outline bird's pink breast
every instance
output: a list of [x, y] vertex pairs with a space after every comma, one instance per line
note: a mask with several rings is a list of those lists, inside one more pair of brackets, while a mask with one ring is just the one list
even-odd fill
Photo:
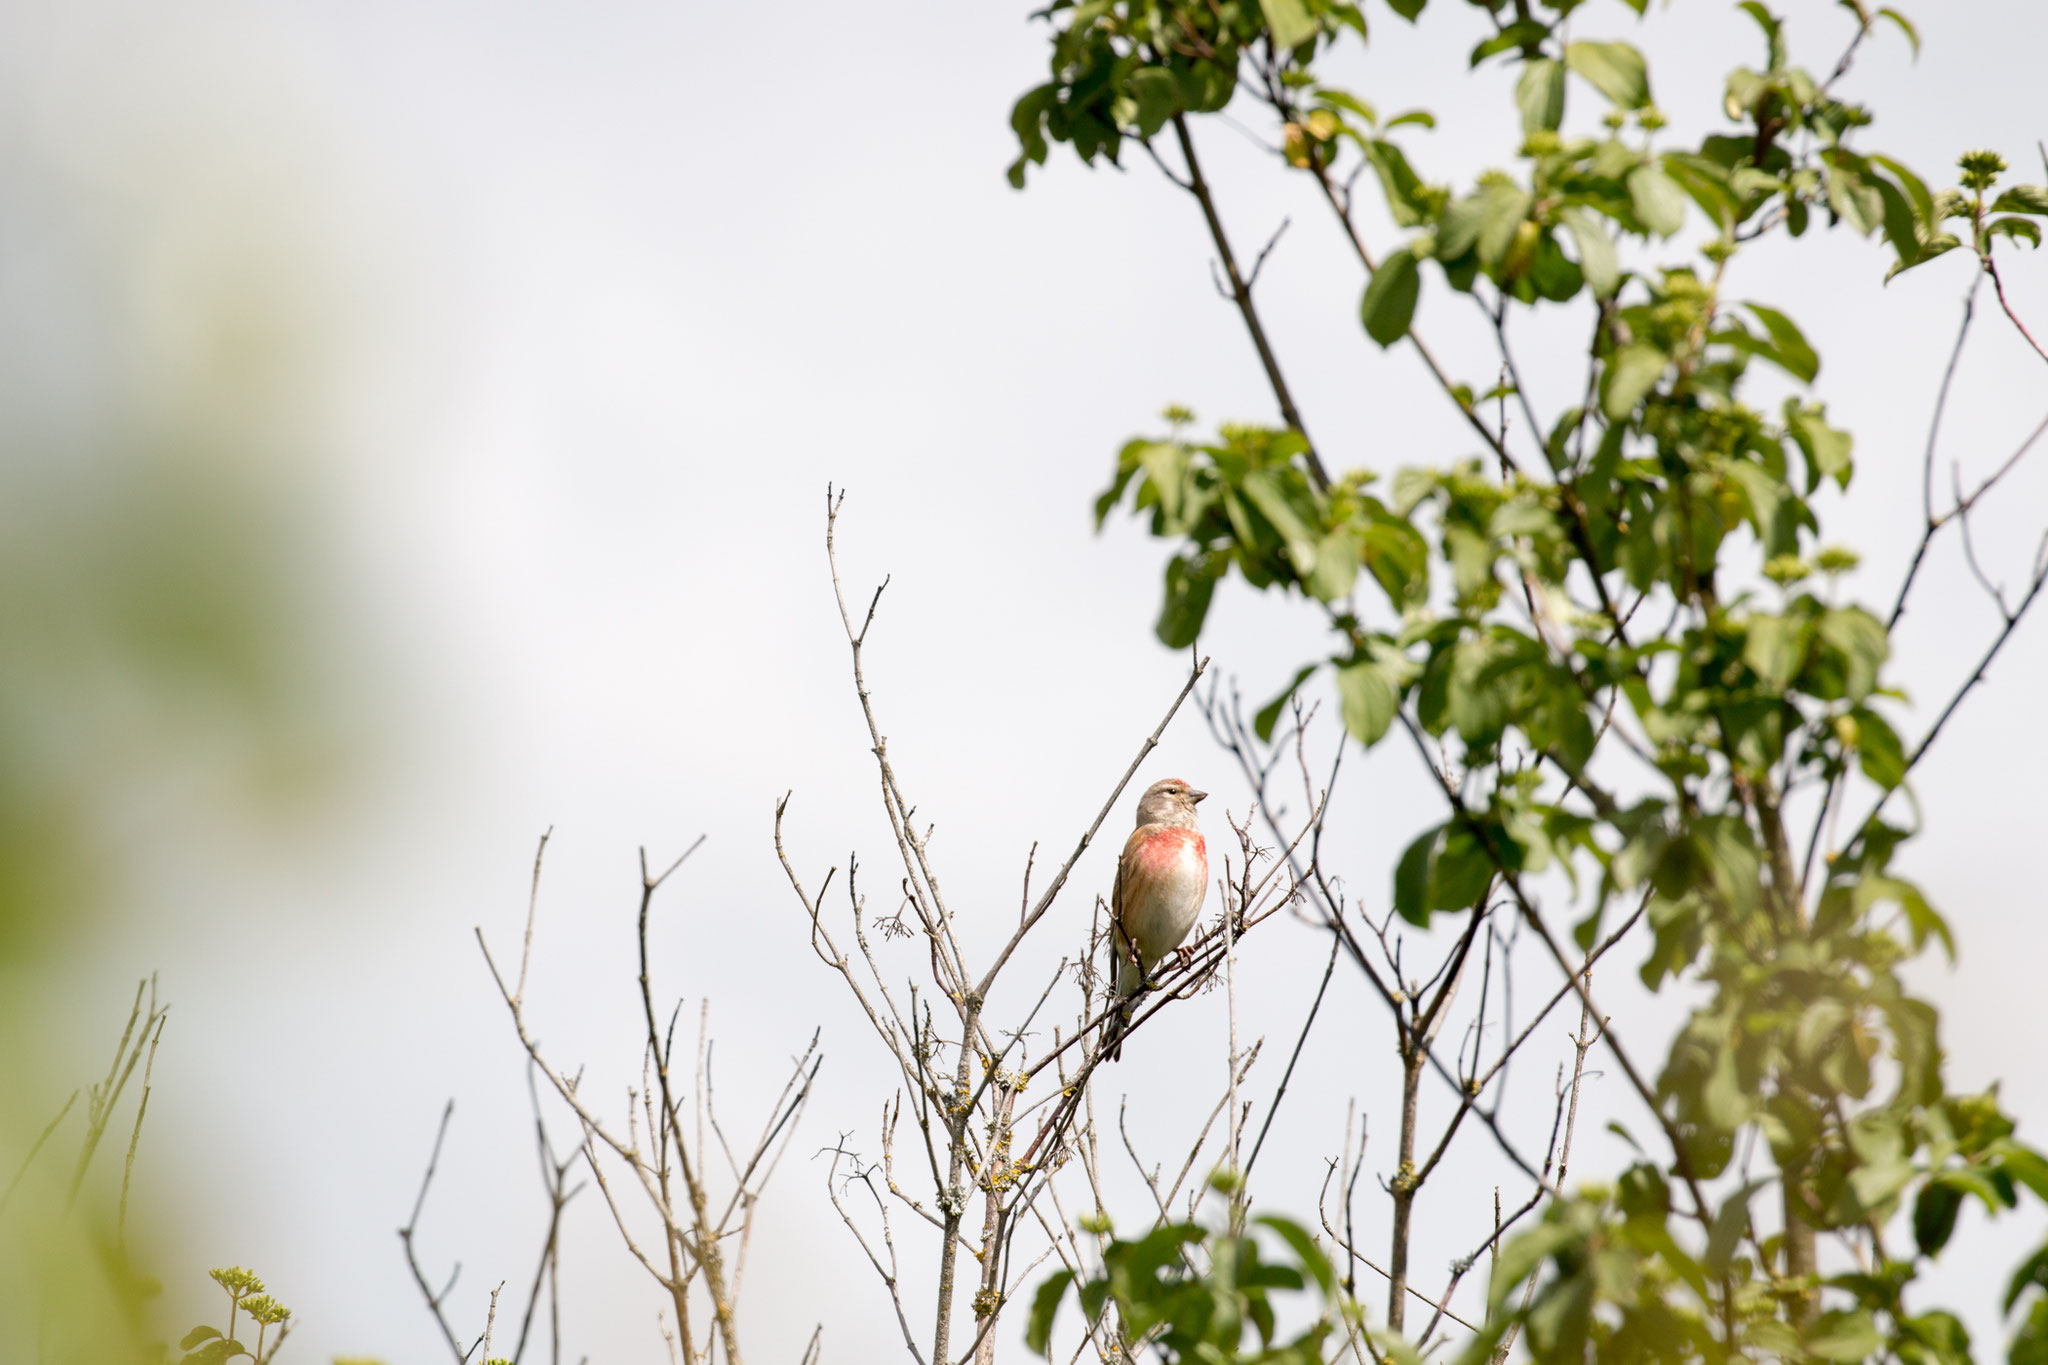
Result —
[[1206, 891], [1207, 865], [1205, 841], [1197, 830], [1177, 827], [1145, 827], [1139, 831], [1126, 855], [1127, 862], [1122, 890], [1121, 920], [1125, 931], [1136, 943], [1147, 968], [1181, 943], [1197, 918]]
[[1149, 877], [1168, 877], [1183, 869], [1183, 864], [1192, 863], [1199, 869], [1196, 874], [1198, 880], [1205, 882], [1207, 865], [1205, 840], [1197, 829], [1163, 827], [1154, 833], [1148, 834], [1141, 846], [1139, 854], [1143, 874]]

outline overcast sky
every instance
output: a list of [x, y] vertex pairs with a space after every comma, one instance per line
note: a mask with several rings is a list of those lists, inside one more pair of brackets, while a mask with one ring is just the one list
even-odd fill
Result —
[[[458, 1109], [422, 1238], [432, 1265], [464, 1264], [453, 1313], [477, 1322], [490, 1285], [529, 1276], [540, 1216], [519, 1056], [470, 932], [515, 944], [535, 839], [553, 828], [531, 1000], [549, 1049], [618, 1093], [632, 1072], [631, 925], [640, 845], [658, 860], [709, 836], [663, 901], [659, 984], [712, 1007], [730, 1112], [747, 1127], [785, 1059], [824, 1026], [827, 1067], [795, 1148], [769, 1193], [744, 1309], [757, 1359], [792, 1360], [821, 1319], [830, 1361], [882, 1358], [897, 1340], [866, 1266], [825, 1203], [815, 1150], [844, 1133], [868, 1147], [888, 1071], [805, 940], [768, 840], [774, 799], [793, 788], [789, 841], [811, 880], [858, 848], [885, 885], [889, 849], [821, 551], [825, 484], [847, 488], [841, 560], [854, 593], [892, 575], [870, 649], [871, 686], [954, 902], [984, 935], [1010, 915], [1027, 849], [1069, 846], [1175, 691], [1185, 665], [1150, 636], [1162, 550], [1120, 519], [1096, 537], [1088, 513], [1120, 442], [1177, 400], [1211, 420], [1273, 416], [1239, 323], [1210, 287], [1200, 219], [1143, 163], [1086, 173], [1059, 151], [1022, 196], [1007, 187], [1009, 103], [1043, 72], [1044, 34], [1018, 5], [306, 4], [67, 4], [0, 9], [0, 110], [13, 296], [7, 351], [25, 365], [96, 308], [135, 330], [142, 386], [188, 359], [207, 298], [253, 291], [306, 376], [267, 428], [324, 576], [351, 783], [312, 819], [218, 830], [164, 795], [132, 814], [119, 925], [43, 981], [79, 1020], [107, 1021], [151, 969], [173, 1002], [138, 1180], [194, 1260], [163, 1269], [180, 1316], [205, 1265], [254, 1265], [302, 1318], [294, 1359], [354, 1352], [423, 1363], [441, 1351], [396, 1244], [444, 1100]], [[2040, 1138], [2048, 1089], [2031, 1044], [2047, 940], [2035, 871], [2048, 631], [2032, 621], [1916, 781], [1931, 828], [1908, 862], [1958, 928], [1959, 964], [1916, 974], [1941, 1005], [1956, 1087], [1993, 1081]], [[1835, 242], [1743, 258], [1729, 292], [1783, 304], [1826, 357], [1818, 393], [1858, 436], [1859, 480], [1829, 530], [1867, 553], [1855, 595], [1887, 603], [1918, 522], [1918, 445], [1967, 274], [1958, 256], [1879, 288], [1881, 249]], [[1373, 349], [1355, 325], [1358, 278], [1330, 228], [1244, 137], [1212, 122], [1202, 132], [1233, 232], [1247, 245], [1294, 219], [1260, 286], [1279, 350], [1328, 461], [1381, 469], [1468, 453], [1410, 352]], [[1922, 8], [1923, 57], [1887, 31], [1865, 49], [1847, 88], [1881, 108], [1868, 139], [1941, 181], [1960, 150], [1990, 144], [2032, 175], [2043, 128], [2035, 7], [1981, 0]], [[1384, 1156], [1396, 1125], [1386, 1023], [1343, 973], [1259, 1192], [1269, 1207], [1306, 1214], [1355, 1096]], [[1445, 2], [1421, 39], [1374, 5], [1374, 48], [1346, 72], [1383, 110], [1432, 105], [1443, 125], [1408, 142], [1431, 179], [1468, 178], [1503, 141], [1511, 107], [1495, 74], [1454, 85], [1477, 13]], [[656, 1361], [655, 1295], [586, 1197], [565, 1242], [569, 1358]], [[1139, 1044], [1112, 1077], [1151, 1160], [1220, 1090], [1224, 1005], [1212, 994]], [[1411, 758], [1390, 748], [1353, 764], [1335, 826], [1352, 889], [1383, 906], [1389, 866], [1431, 807]], [[1948, 544], [1902, 631], [1898, 668], [1924, 724], [1997, 624]], [[1966, 358], [1946, 448], [1987, 469], [2043, 416], [2042, 365], [1989, 326]], [[1694, 0], [1642, 28], [1660, 104], [1694, 130], [1729, 65], [1758, 60], [1754, 29], [1713, 0]], [[1203, 648], [1260, 701], [1321, 647], [1314, 617], [1231, 586], [1220, 593]], [[1290, 1040], [1323, 949], [1309, 929], [1276, 922], [1244, 955], [1246, 1031]], [[1426, 1193], [1417, 1259], [1426, 1288], [1473, 1241], [1504, 1168], [1470, 1137], [1466, 1162]], [[1996, 575], [2022, 576], [2048, 495], [2038, 463], [1979, 527]], [[1194, 715], [1185, 713], [1139, 779], [1182, 775], [1242, 811], [1242, 794]], [[1982, 1331], [2034, 1215], [1943, 1278]], [[1436, 288], [1418, 324], [1486, 384], [1469, 309]], [[1120, 836], [1088, 854], [1048, 936], [1077, 943]], [[1838, 50], [1840, 10], [1795, 4], [1794, 51], [1823, 68]], [[1516, 1121], [1538, 1146], [1550, 1114], [1547, 1060], [1518, 1075]], [[1534, 334], [1525, 349], [1533, 386], [1567, 393], [1574, 356]], [[2030, 262], [2011, 275], [2015, 306], [2048, 323], [2048, 278]], [[1590, 1122], [1574, 1174], [1613, 1172], [1625, 1151]], [[1587, 32], [1635, 32], [1621, 6], [1589, 7]], [[26, 248], [86, 225], [77, 259]], [[1592, 1083], [1594, 1117], [1628, 1108], [1606, 1076]]]

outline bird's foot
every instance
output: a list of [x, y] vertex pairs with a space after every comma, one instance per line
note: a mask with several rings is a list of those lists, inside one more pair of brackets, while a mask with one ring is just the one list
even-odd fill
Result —
[[1176, 967], [1184, 971], [1192, 966], [1194, 959], [1194, 954], [1192, 949], [1186, 946], [1182, 946], [1175, 949]]

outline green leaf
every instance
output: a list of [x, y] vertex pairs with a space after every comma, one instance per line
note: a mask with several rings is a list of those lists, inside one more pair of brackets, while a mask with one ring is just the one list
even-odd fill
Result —
[[1381, 183], [1391, 215], [1397, 225], [1405, 227], [1418, 226], [1427, 220], [1430, 208], [1425, 187], [1397, 145], [1382, 138], [1363, 142], [1363, 150]]
[[1110, 1290], [1110, 1282], [1106, 1278], [1087, 1281], [1080, 1286], [1078, 1298], [1085, 1319], [1092, 1324], [1101, 1321]]
[[1897, 275], [1957, 248], [1961, 245], [1960, 240], [1950, 233], [1931, 234], [1924, 242], [1919, 257], [1911, 261], [1900, 258], [1889, 267], [1884, 278], [1886, 284]]
[[1852, 607], [1827, 610], [1819, 620], [1819, 638], [1842, 653], [1846, 667], [1844, 689], [1850, 700], [1860, 702], [1875, 689], [1880, 668], [1889, 656], [1889, 638], [1883, 624], [1864, 609]]
[[1763, 30], [1766, 37], [1768, 51], [1767, 66], [1770, 71], [1777, 71], [1784, 64], [1784, 51], [1780, 21], [1758, 0], [1742, 0], [1738, 7], [1751, 15]]
[[1687, 202], [1685, 191], [1663, 170], [1653, 165], [1642, 165], [1631, 172], [1626, 181], [1635, 217], [1647, 231], [1663, 237], [1670, 237], [1683, 226]]
[[1609, 358], [1602, 379], [1602, 410], [1610, 421], [1620, 422], [1627, 419], [1653, 388], [1666, 367], [1666, 356], [1662, 350], [1646, 343], [1634, 343], [1619, 350]]
[[1034, 88], [1019, 98], [1013, 107], [1011, 122], [1020, 144], [1020, 155], [1008, 170], [1008, 177], [1014, 188], [1023, 189], [1025, 181], [1025, 168], [1028, 163], [1044, 164], [1049, 148], [1044, 132], [1044, 123], [1048, 112], [1058, 107], [1059, 86], [1048, 83]]
[[1281, 49], [1292, 49], [1313, 38], [1319, 30], [1319, 24], [1309, 12], [1304, 0], [1260, 0], [1260, 5], [1265, 17], [1275, 46]]
[[[1377, 1356], [1393, 1365], [1427, 1365], [1413, 1343], [1400, 1334], [1385, 1329], [1368, 1326], [1364, 1331], [1378, 1351], [1367, 1354]], [[1306, 1356], [1303, 1365], [1316, 1365], [1321, 1359], [1320, 1351]]]
[[1328, 1258], [1304, 1228], [1286, 1219], [1269, 1215], [1257, 1217], [1254, 1221], [1269, 1228], [1282, 1238], [1294, 1252], [1304, 1268], [1314, 1277], [1323, 1294], [1327, 1297], [1333, 1292], [1334, 1274]]
[[1860, 768], [1868, 778], [1882, 788], [1891, 789], [1903, 781], [1906, 771], [1906, 757], [1902, 740], [1893, 727], [1880, 714], [1863, 707], [1857, 707], [1850, 713], [1856, 727], [1856, 746]]
[[1810, 619], [1802, 614], [1771, 615], [1758, 613], [1745, 621], [1744, 661], [1756, 675], [1765, 689], [1773, 693], [1783, 693], [1803, 669], [1811, 648], [1812, 635]]
[[1494, 875], [1493, 861], [1484, 846], [1462, 822], [1442, 825], [1418, 838], [1404, 854], [1395, 874], [1395, 910], [1411, 923], [1424, 927], [1433, 912], [1469, 909], [1488, 890]]
[[1158, 133], [1179, 107], [1179, 85], [1173, 73], [1162, 67], [1141, 67], [1131, 75], [1125, 85], [1136, 106], [1135, 124], [1140, 137], [1149, 138]]
[[1611, 298], [1619, 287], [1621, 272], [1616, 248], [1601, 219], [1590, 210], [1581, 206], [1570, 206], [1559, 211], [1558, 219], [1574, 238], [1578, 249], [1579, 264], [1586, 283], [1597, 298]]
[[233, 1357], [252, 1354], [238, 1341], [227, 1338], [214, 1338], [183, 1357], [179, 1365], [219, 1365]]
[[1877, 1211], [1904, 1190], [1916, 1174], [1912, 1166], [1901, 1157], [1896, 1156], [1857, 1167], [1850, 1175], [1848, 1185], [1861, 1211], [1868, 1213]]
[[1556, 129], [1561, 125], [1565, 102], [1565, 67], [1554, 59], [1540, 57], [1527, 60], [1517, 83], [1516, 98], [1524, 133]]
[[1882, 7], [1877, 12], [1877, 17], [1888, 19], [1897, 26], [1908, 41], [1915, 59], [1919, 55], [1921, 43], [1916, 28], [1898, 11], [1890, 7]]
[[1452, 201], [1441, 214], [1436, 235], [1434, 254], [1440, 262], [1450, 262], [1463, 257], [1474, 248], [1485, 219], [1488, 201], [1484, 195], [1476, 194]]
[[1388, 0], [1389, 6], [1396, 14], [1412, 23], [1416, 20], [1425, 7], [1427, 0]]
[[1493, 1269], [1488, 1291], [1488, 1319], [1497, 1317], [1511, 1291], [1538, 1268], [1545, 1259], [1569, 1246], [1583, 1236], [1580, 1232], [1562, 1223], [1544, 1223], [1526, 1233], [1510, 1239], [1502, 1249]]
[[1640, 52], [1629, 43], [1580, 41], [1567, 44], [1565, 62], [1617, 106], [1629, 109], [1645, 107], [1651, 102], [1646, 64]]
[[1345, 728], [1364, 745], [1370, 747], [1383, 737], [1399, 710], [1402, 698], [1402, 677], [1378, 652], [1340, 665], [1336, 673]]
[[1314, 571], [1318, 557], [1318, 526], [1322, 519], [1322, 513], [1300, 470], [1285, 466], [1269, 466], [1246, 474], [1239, 485], [1242, 493], [1282, 536], [1295, 573], [1304, 577]]
[[1183, 497], [1188, 485], [1188, 474], [1192, 466], [1191, 452], [1187, 446], [1177, 441], [1131, 443], [1125, 450], [1133, 454], [1138, 468], [1142, 470], [1156, 499], [1168, 533], [1178, 535], [1189, 529], [1181, 518]]
[[1900, 1338], [1896, 1354], [1905, 1365], [1973, 1365], [1968, 1332], [1954, 1314], [1939, 1309], [1924, 1314], [1899, 1319]]
[[1907, 166], [1893, 158], [1874, 153], [1869, 160], [1889, 171], [1906, 197], [1913, 221], [1907, 225], [1918, 241], [1923, 226], [1930, 231], [1941, 219], [1932, 195], [1920, 177]]
[[1279, 717], [1289, 701], [1308, 678], [1319, 668], [1320, 664], [1310, 664], [1299, 669], [1290, 683], [1277, 695], [1256, 713], [1254, 723], [1255, 731], [1262, 742], [1270, 742]]
[[1482, 190], [1480, 197], [1480, 217], [1475, 245], [1482, 262], [1495, 268], [1502, 265], [1520, 237], [1534, 201], [1528, 193], [1510, 185], [1492, 185]]
[[1049, 1276], [1039, 1287], [1034, 1296], [1026, 1332], [1027, 1349], [1049, 1358], [1052, 1327], [1059, 1307], [1067, 1289], [1075, 1278], [1072, 1270], [1062, 1269]]
[[1861, 1362], [1876, 1354], [1882, 1345], [1882, 1339], [1868, 1310], [1859, 1309], [1823, 1312], [1806, 1334], [1804, 1346], [1807, 1352], [1822, 1359], [1845, 1362]]
[[2006, 189], [1991, 205], [1991, 213], [2019, 213], [2037, 215], [2048, 215], [2048, 188], [2030, 185], [2019, 185]]
[[1428, 902], [1430, 875], [1437, 848], [1443, 834], [1443, 827], [1439, 826], [1426, 832], [1410, 843], [1397, 864], [1394, 880], [1394, 903], [1396, 911], [1411, 923], [1426, 924], [1430, 910]]
[[196, 1326], [180, 1340], [180, 1348], [189, 1351], [203, 1341], [224, 1336], [220, 1329], [209, 1326]]
[[1963, 1192], [1952, 1185], [1933, 1180], [1923, 1187], [1915, 1201], [1912, 1220], [1916, 1246], [1922, 1255], [1933, 1257], [1944, 1247], [1952, 1234], [1962, 1205]]
[[1884, 220], [1885, 205], [1880, 188], [1856, 168], [1855, 159], [1839, 153], [1826, 159], [1826, 192], [1828, 205], [1840, 218], [1860, 234], [1867, 235]]
[[1469, 65], [1475, 67], [1492, 55], [1518, 49], [1527, 50], [1547, 37], [1550, 31], [1547, 26], [1534, 20], [1518, 20], [1508, 24], [1493, 35], [1475, 46], [1469, 56]]
[[2009, 1313], [2025, 1291], [2032, 1286], [2048, 1291], [2048, 1245], [2045, 1245], [2022, 1264], [2011, 1279], [2002, 1307], [2003, 1311]]
[[1195, 561], [1185, 556], [1177, 556], [1166, 565], [1165, 595], [1155, 629], [1156, 636], [1169, 648], [1185, 648], [1193, 644], [1200, 632], [1220, 570], [1211, 556]]
[[1810, 384], [1816, 377], [1819, 369], [1819, 358], [1798, 327], [1784, 313], [1753, 302], [1746, 305], [1770, 335], [1775, 348], [1774, 358], [1789, 372]]
[[2008, 1365], [2048, 1365], [2048, 1297], [2035, 1299], [2008, 1349]]
[[1751, 1181], [1731, 1193], [1718, 1210], [1711, 1226], [1702, 1264], [1709, 1275], [1718, 1277], [1727, 1271], [1735, 1249], [1749, 1225], [1749, 1198], [1763, 1182]]
[[1808, 469], [1807, 492], [1812, 492], [1824, 478], [1833, 477], [1841, 487], [1847, 488], [1853, 469], [1851, 460], [1852, 438], [1848, 432], [1830, 427], [1825, 420], [1825, 407], [1820, 405], [1804, 405], [1788, 400], [1785, 411], [1787, 429], [1806, 457]]
[[1404, 246], [1387, 256], [1368, 282], [1361, 304], [1361, 318], [1368, 335], [1384, 349], [1406, 335], [1412, 322], [1419, 295], [1420, 277], [1416, 259], [1412, 251]]
[[1986, 227], [1987, 236], [2006, 236], [2016, 241], [2026, 241], [2029, 246], [2039, 248], [2042, 236], [2040, 226], [2028, 219], [2015, 217], [2006, 217], [1993, 220]]
[[1333, 87], [1319, 87], [1316, 92], [1317, 97], [1324, 105], [1353, 113], [1365, 120], [1367, 124], [1376, 126], [1379, 121], [1376, 107], [1349, 92]]
[[2048, 1157], [2008, 1139], [1993, 1145], [1998, 1157], [1998, 1168], [2001, 1173], [2023, 1184], [2044, 1202], [2048, 1202]]

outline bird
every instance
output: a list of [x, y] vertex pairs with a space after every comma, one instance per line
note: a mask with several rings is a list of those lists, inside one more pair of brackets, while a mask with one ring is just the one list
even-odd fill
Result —
[[1120, 1059], [1122, 1034], [1131, 1022], [1134, 1000], [1156, 963], [1178, 948], [1196, 922], [1207, 891], [1208, 867], [1205, 842], [1197, 825], [1196, 806], [1208, 795], [1176, 777], [1151, 784], [1138, 801], [1136, 826], [1119, 857], [1111, 895], [1112, 947], [1115, 957], [1115, 994], [1124, 1005], [1110, 1024], [1109, 1059]]

